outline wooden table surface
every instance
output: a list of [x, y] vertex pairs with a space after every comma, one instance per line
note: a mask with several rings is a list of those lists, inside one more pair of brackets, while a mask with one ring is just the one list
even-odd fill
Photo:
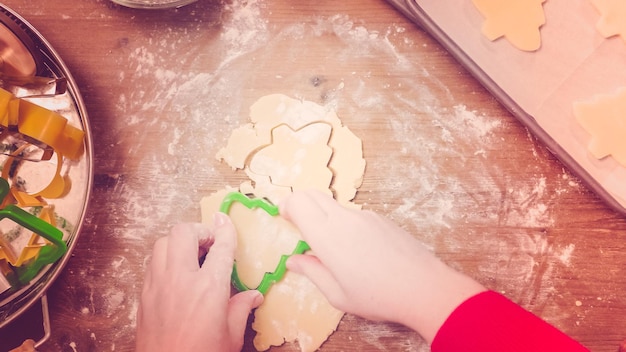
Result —
[[[48, 291], [52, 334], [40, 351], [131, 351], [134, 345], [135, 316], [144, 269], [155, 239], [166, 234], [173, 223], [200, 220], [199, 199], [228, 185], [236, 186], [247, 178], [214, 158], [233, 129], [247, 122], [249, 105], [266, 94], [280, 93], [334, 107], [345, 125], [361, 138], [368, 167], [356, 201], [397, 221], [436, 252], [443, 260], [538, 314], [595, 351], [614, 351], [626, 337], [625, 256], [621, 253], [626, 236], [625, 216], [612, 210], [563, 165], [434, 41], [382, 0], [293, 2], [288, 0], [202, 1], [177, 10], [149, 11], [124, 8], [105, 0], [7, 0], [3, 1], [38, 29], [61, 55], [75, 77], [88, 109], [94, 148], [94, 189], [83, 231], [65, 269]], [[398, 325], [369, 322], [347, 314], [322, 351], [428, 351], [418, 335]], [[276, 351], [298, 351], [297, 346], [287, 344]], [[249, 331], [244, 350], [253, 350]]]

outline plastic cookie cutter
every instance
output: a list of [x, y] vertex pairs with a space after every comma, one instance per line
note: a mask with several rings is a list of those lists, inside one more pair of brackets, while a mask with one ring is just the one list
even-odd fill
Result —
[[[11, 193], [17, 202], [19, 206], [36, 206], [43, 205], [40, 197], [52, 199], [59, 198], [66, 194], [69, 189], [70, 184], [61, 173], [63, 164], [63, 158], [61, 154], [56, 153], [56, 164], [55, 173], [46, 187], [34, 193], [27, 193], [18, 189], [17, 187], [11, 187]], [[0, 177], [6, 180], [12, 179], [12, 173], [19, 169], [20, 163], [16, 160], [24, 149], [28, 148], [29, 144], [25, 144], [9, 155], [9, 157], [0, 168]], [[20, 159], [20, 161], [25, 159]]]
[[[32, 233], [30, 238], [28, 242], [24, 247], [18, 257], [12, 252], [13, 258], [7, 258], [11, 264], [15, 267], [20, 267], [25, 263], [31, 260], [36, 258], [40, 251], [41, 247], [45, 245], [38, 234]], [[56, 226], [56, 221], [54, 215], [54, 206], [50, 205], [46, 205], [41, 207], [39, 218], [44, 220], [54, 226]]]
[[[0, 221], [5, 218], [14, 222], [46, 240], [47, 244], [40, 246], [31, 245], [34, 243], [32, 236], [27, 249], [30, 252], [25, 255], [35, 258], [23, 263], [18, 267], [11, 267], [12, 271], [5, 276], [13, 286], [17, 286], [26, 284], [34, 278], [44, 266], [55, 262], [63, 256], [67, 251], [67, 244], [62, 240], [63, 234], [59, 229], [50, 223], [31, 214], [14, 204], [9, 204], [0, 210]], [[7, 180], [0, 178], [0, 199], [4, 199], [10, 193], [10, 187]], [[38, 251], [36, 255], [31, 252], [36, 246]], [[19, 255], [23, 259], [24, 255]]]
[[[242, 282], [238, 274], [236, 260], [233, 266], [233, 270], [231, 276], [231, 280], [235, 288], [239, 291], [245, 291], [255, 289], [265, 295], [269, 289], [274, 283], [279, 282], [287, 272], [286, 263], [289, 257], [293, 255], [302, 254], [311, 249], [305, 241], [300, 240], [291, 254], [282, 255], [276, 268], [273, 272], [268, 272], [264, 274], [260, 283], [256, 288], [250, 288]], [[228, 214], [233, 203], [239, 203], [250, 209], [261, 209], [271, 216], [279, 216], [279, 208], [265, 199], [259, 198], [251, 198], [239, 192], [231, 192], [225, 196], [221, 204], [219, 211]]]
[[83, 151], [83, 147], [84, 131], [70, 125], [65, 117], [55, 112], [23, 99], [18, 98], [10, 92], [0, 88], [0, 126], [12, 133], [19, 134], [23, 139], [36, 145], [43, 145], [42, 148], [49, 147], [58, 153], [73, 160], [79, 159]]

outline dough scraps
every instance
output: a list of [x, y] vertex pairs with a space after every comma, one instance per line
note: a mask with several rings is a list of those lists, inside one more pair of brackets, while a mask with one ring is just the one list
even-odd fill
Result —
[[514, 46], [519, 49], [525, 51], [535, 51], [539, 49], [541, 45], [540, 27], [545, 24], [545, 17], [543, 7], [543, 3], [547, 0], [510, 0], [506, 1], [498, 0], [472, 0], [476, 7], [485, 18], [482, 28], [482, 32], [489, 40], [493, 41], [503, 36]]
[[295, 190], [308, 188], [327, 189], [331, 182], [333, 175], [328, 166], [333, 151], [328, 145], [332, 126], [325, 123], [315, 123], [294, 131], [287, 125], [279, 126], [272, 130], [272, 144], [258, 151], [250, 162], [249, 168], [252, 173], [270, 177], [270, 182], [278, 186], [291, 187]]
[[[261, 98], [250, 107], [250, 122], [234, 130], [228, 141], [227, 146], [217, 153], [218, 160], [223, 160], [234, 169], [244, 169], [253, 182], [270, 188], [268, 178], [280, 178], [279, 170], [264, 170], [264, 175], [257, 174], [248, 168], [250, 164], [259, 162], [253, 160], [261, 149], [271, 146], [273, 130], [282, 125], [288, 126], [292, 131], [298, 131], [310, 125], [317, 123], [325, 123], [331, 127], [331, 136], [326, 145], [333, 151], [327, 166], [332, 173], [332, 178], [328, 184], [308, 185], [308, 188], [316, 188], [334, 195], [338, 202], [349, 206], [354, 205], [351, 201], [355, 197], [357, 190], [361, 185], [366, 163], [362, 155], [362, 142], [347, 127], [343, 126], [335, 112], [313, 102], [297, 100], [281, 94], [273, 94]], [[301, 185], [272, 184], [276, 186], [301, 188]], [[301, 167], [307, 167], [303, 164], [310, 162], [308, 157], [299, 161]], [[282, 150], [287, 155], [292, 155], [290, 150]], [[264, 194], [254, 193], [258, 196], [267, 196]], [[285, 137], [282, 133], [279, 138]]]
[[619, 90], [616, 94], [610, 95], [596, 95], [591, 100], [583, 102], [576, 102], [573, 106], [574, 114], [577, 120], [586, 131], [591, 134], [591, 139], [588, 145], [588, 149], [594, 157], [601, 159], [611, 155], [621, 165], [626, 166], [626, 144], [623, 137], [626, 136], [626, 87]]
[[596, 26], [599, 32], [606, 38], [616, 35], [620, 35], [625, 42], [626, 40], [626, 1], [622, 0], [591, 0], [592, 3], [600, 13], [601, 17]]
[[[243, 170], [250, 179], [235, 188], [227, 188], [202, 199], [201, 204], [203, 222], [210, 223], [221, 202], [227, 193], [238, 189], [242, 193], [263, 197], [275, 203], [296, 189], [315, 188], [333, 195], [343, 205], [354, 208], [360, 208], [353, 200], [361, 184], [366, 164], [363, 158], [361, 140], [342, 124], [335, 112], [313, 102], [297, 100], [280, 94], [261, 97], [250, 109], [250, 122], [234, 130], [227, 142], [227, 146], [219, 151], [216, 157], [224, 161], [235, 170]], [[333, 308], [316, 286], [305, 277], [288, 271], [283, 280], [273, 285], [267, 293], [263, 304], [255, 310], [253, 328], [257, 333], [254, 339], [254, 347], [260, 351], [289, 342], [297, 341], [302, 352], [316, 351], [337, 327], [344, 313]], [[235, 256], [240, 278], [249, 287], [256, 287], [265, 272], [273, 272], [281, 255], [291, 253], [301, 236], [296, 228], [280, 217], [272, 217], [260, 210], [252, 210], [233, 204], [230, 214], [238, 231], [238, 248]]]

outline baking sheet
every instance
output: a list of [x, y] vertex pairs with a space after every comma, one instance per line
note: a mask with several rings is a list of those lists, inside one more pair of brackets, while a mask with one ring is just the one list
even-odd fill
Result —
[[518, 50], [503, 37], [491, 42], [480, 32], [484, 18], [470, 0], [389, 0], [408, 16], [428, 30], [462, 63], [510, 110], [568, 166], [608, 203], [621, 213], [626, 213], [626, 168], [620, 165], [611, 157], [598, 160], [589, 153], [587, 146], [591, 136], [576, 122], [571, 104], [578, 101], [586, 101], [598, 94], [613, 94], [626, 84], [626, 42], [619, 37], [603, 38], [595, 26], [601, 15], [588, 0], [548, 1], [544, 3], [546, 23], [541, 29], [542, 46], [535, 52], [526, 52]]

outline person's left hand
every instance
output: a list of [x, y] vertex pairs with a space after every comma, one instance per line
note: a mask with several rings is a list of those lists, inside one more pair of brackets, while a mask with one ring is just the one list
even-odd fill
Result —
[[[159, 239], [155, 244], [151, 262], [147, 270], [139, 308], [137, 315], [137, 328], [136, 351], [240, 351], [243, 345], [243, 338], [248, 316], [251, 310], [259, 306], [263, 300], [263, 296], [257, 291], [252, 290], [239, 293], [231, 297], [230, 282], [236, 244], [236, 231], [228, 216], [222, 213], [215, 213], [213, 229], [200, 224], [181, 224], [174, 227], [169, 236]], [[200, 266], [198, 257], [207, 252], [205, 262]]]

